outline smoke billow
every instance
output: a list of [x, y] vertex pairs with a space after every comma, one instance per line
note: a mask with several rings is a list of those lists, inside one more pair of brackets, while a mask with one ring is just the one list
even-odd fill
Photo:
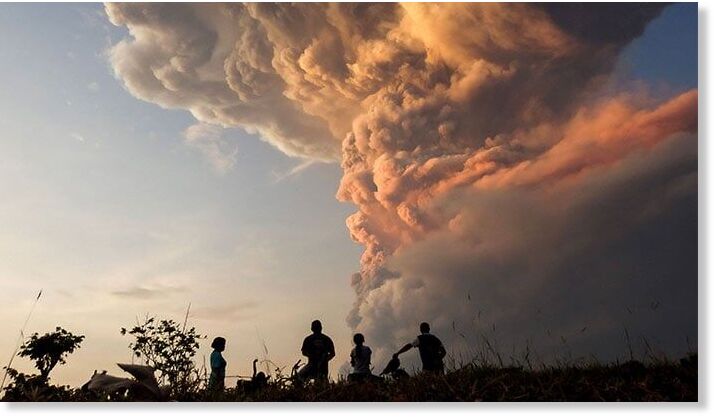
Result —
[[110, 58], [115, 72], [134, 96], [166, 107], [188, 109], [201, 123], [243, 128], [256, 133], [289, 155], [340, 162], [345, 171], [336, 197], [355, 204], [358, 211], [346, 220], [352, 238], [364, 246], [361, 271], [351, 277], [357, 298], [347, 322], [385, 352], [412, 336], [423, 319], [455, 347], [470, 347], [486, 334], [507, 348], [528, 345], [546, 356], [568, 352], [609, 358], [624, 351], [623, 328], [669, 354], [685, 350], [686, 338], [696, 339], [697, 243], [697, 91], [662, 100], [640, 92], [603, 93], [620, 52], [660, 12], [662, 5], [502, 4], [110, 4], [105, 7], [112, 23], [128, 27], [131, 37], [112, 47]]

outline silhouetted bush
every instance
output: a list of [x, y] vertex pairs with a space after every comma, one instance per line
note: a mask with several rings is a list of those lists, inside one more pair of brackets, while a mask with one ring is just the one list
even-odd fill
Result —
[[21, 357], [27, 357], [33, 360], [42, 377], [47, 378], [54, 367], [58, 364], [65, 364], [65, 359], [67, 355], [77, 350], [85, 337], [80, 335], [76, 336], [60, 327], [57, 327], [55, 331], [51, 333], [47, 333], [41, 336], [35, 332], [20, 348], [18, 355]]
[[146, 319], [144, 323], [129, 329], [121, 328], [121, 335], [132, 335], [135, 341], [129, 344], [130, 349], [149, 366], [153, 367], [159, 374], [158, 379], [160, 384], [165, 385], [168, 389], [169, 395], [175, 398], [193, 398], [193, 394], [199, 390], [203, 382], [201, 374], [192, 360], [199, 348], [199, 340], [204, 337], [197, 333], [194, 326], [187, 330], [172, 320], [157, 320], [153, 317]]

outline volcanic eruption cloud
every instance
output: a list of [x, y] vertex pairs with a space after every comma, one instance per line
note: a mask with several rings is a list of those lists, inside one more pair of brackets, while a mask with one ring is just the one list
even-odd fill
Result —
[[340, 163], [344, 171], [336, 198], [356, 205], [357, 211], [345, 221], [352, 239], [364, 246], [360, 270], [350, 278], [356, 298], [347, 322], [384, 356], [415, 335], [420, 321], [427, 320], [455, 354], [469, 355], [485, 344], [505, 354], [528, 351], [544, 359], [593, 355], [606, 360], [646, 345], [652, 352], [678, 355], [697, 345], [697, 90], [664, 97], [642, 86], [615, 89], [611, 81], [619, 54], [664, 7], [651, 4], [358, 4], [336, 4], [109, 4], [105, 7], [112, 24], [126, 27], [131, 35], [109, 51], [112, 68], [132, 95], [163, 107], [188, 109], [200, 124], [239, 127], [256, 134], [290, 156]]

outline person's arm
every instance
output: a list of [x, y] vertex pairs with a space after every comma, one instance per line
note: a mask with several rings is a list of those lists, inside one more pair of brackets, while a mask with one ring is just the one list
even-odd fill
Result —
[[302, 345], [301, 351], [303, 356], [308, 357], [309, 357], [309, 351], [307, 341], [308, 343], [308, 338], [305, 338]]
[[328, 361], [335, 357], [335, 350], [333, 341], [328, 337], [328, 346], [327, 359]]
[[397, 357], [401, 354], [413, 348], [413, 344], [409, 343], [404, 346], [396, 353], [395, 352], [394, 356]]
[[440, 340], [439, 349], [439, 354], [442, 359], [446, 356], [446, 352], [445, 348], [441, 342]]

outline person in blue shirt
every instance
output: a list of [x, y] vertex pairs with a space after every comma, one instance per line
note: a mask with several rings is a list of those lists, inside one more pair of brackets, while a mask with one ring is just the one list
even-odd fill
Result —
[[211, 345], [214, 350], [211, 354], [210, 359], [211, 372], [208, 384], [208, 388], [212, 390], [221, 391], [225, 388], [225, 372], [227, 363], [221, 353], [225, 350], [226, 340], [222, 337], [215, 337]]

